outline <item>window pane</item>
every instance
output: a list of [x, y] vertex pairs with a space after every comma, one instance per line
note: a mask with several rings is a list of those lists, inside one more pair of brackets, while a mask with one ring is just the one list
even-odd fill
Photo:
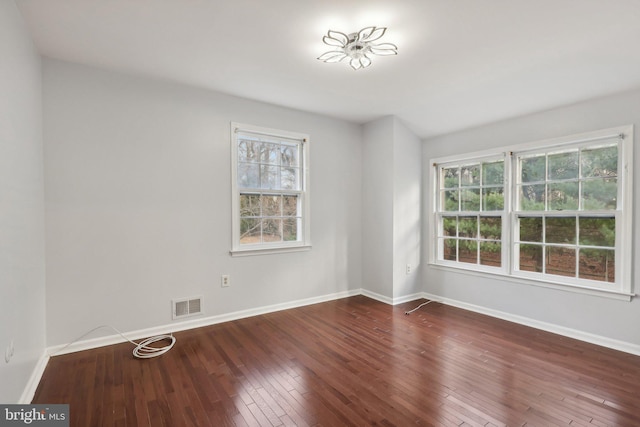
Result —
[[471, 165], [469, 166], [465, 166], [461, 168], [460, 173], [460, 180], [461, 186], [479, 186], [480, 182], [480, 165]]
[[298, 196], [283, 196], [283, 211], [282, 216], [297, 216], [298, 212]]
[[259, 188], [259, 165], [255, 163], [238, 163], [238, 186], [242, 188]]
[[260, 162], [265, 164], [278, 165], [278, 159], [279, 145], [275, 144], [267, 143], [262, 143], [260, 153]]
[[602, 209], [615, 210], [617, 207], [617, 181], [614, 177], [609, 179], [599, 179], [589, 180], [582, 183], [582, 205], [583, 210], [597, 210]]
[[459, 246], [459, 262], [462, 262], [476, 264], [478, 263], [478, 254], [477, 252], [478, 248], [478, 244], [476, 241], [468, 240], [461, 240], [458, 242]]
[[520, 210], [534, 210], [541, 211], [545, 210], [545, 184], [539, 184], [537, 185], [525, 185], [521, 186], [520, 191]]
[[615, 253], [613, 250], [593, 249], [580, 249], [579, 270], [579, 278], [609, 282], [615, 282]]
[[519, 238], [520, 241], [533, 242], [538, 242], [542, 243], [543, 219], [540, 217], [524, 217], [519, 219], [519, 229], [520, 233]]
[[459, 217], [459, 227], [458, 231], [460, 237], [477, 238], [477, 217], [473, 216], [466, 216], [464, 217]]
[[455, 237], [457, 234], [457, 218], [455, 217], [444, 217], [443, 220], [443, 235], [446, 236], [450, 236]]
[[576, 244], [576, 217], [546, 217], [545, 239], [546, 243], [563, 243]]
[[444, 211], [458, 211], [459, 209], [458, 201], [459, 197], [459, 193], [458, 190], [447, 190], [442, 193], [444, 197], [442, 201], [442, 206]]
[[442, 188], [455, 188], [459, 187], [459, 169], [456, 167], [452, 168], [442, 168], [442, 171], [441, 171], [443, 179], [442, 180], [443, 184], [444, 184]]
[[538, 272], [542, 272], [543, 268], [543, 254], [541, 245], [533, 245], [523, 244], [519, 246], [519, 270], [524, 271]]
[[575, 249], [560, 247], [546, 247], [546, 267], [545, 272], [548, 274], [552, 274], [571, 277], [576, 277], [576, 251]]
[[502, 232], [502, 218], [498, 217], [480, 217], [480, 238], [485, 239], [501, 240]]
[[281, 166], [297, 167], [299, 166], [298, 159], [299, 155], [298, 153], [298, 149], [297, 145], [283, 145], [280, 147], [281, 153]]
[[611, 146], [609, 147], [604, 147], [582, 151], [581, 163], [582, 167], [582, 177], [617, 177], [618, 151], [618, 146]]
[[562, 183], [550, 183], [548, 186], [548, 210], [578, 210], [578, 202], [579, 186], [578, 182], [564, 182]]
[[467, 189], [461, 190], [461, 211], [480, 211], [480, 188], [476, 189]]
[[261, 243], [261, 220], [258, 218], [242, 218], [240, 222], [240, 244], [248, 244]]
[[480, 264], [485, 265], [500, 267], [501, 265], [501, 243], [495, 242], [481, 242], [480, 245]]
[[267, 189], [276, 189], [278, 185], [278, 167], [265, 165], [260, 165], [260, 170], [261, 174], [260, 179], [260, 188]]
[[549, 155], [548, 160], [548, 176], [549, 180], [573, 179], [578, 178], [578, 151]]
[[298, 168], [285, 167], [287, 168], [281, 168], [280, 189], [289, 190], [300, 190]]
[[579, 217], [579, 241], [581, 245], [598, 246], [604, 246], [611, 247], [615, 246], [615, 218], [591, 217]]
[[520, 159], [521, 173], [521, 182], [526, 183], [530, 182], [545, 181], [546, 156], [542, 155], [532, 157], [524, 157]]
[[260, 216], [260, 195], [250, 195], [240, 194], [240, 217], [256, 217]]
[[482, 207], [483, 211], [495, 211], [504, 209], [504, 196], [502, 187], [497, 187], [495, 188], [483, 188], [482, 193]]
[[253, 141], [245, 140], [241, 140], [238, 144], [238, 162], [249, 162], [254, 163], [258, 161], [259, 155], [259, 143]]
[[262, 216], [265, 217], [282, 216], [282, 207], [281, 209], [282, 200], [281, 196], [269, 195], [262, 195]]
[[457, 259], [457, 239], [444, 239], [443, 250], [443, 260], [456, 261]]
[[298, 240], [298, 218], [291, 218], [289, 219], [283, 219], [283, 239], [286, 241], [294, 241]]
[[500, 186], [504, 184], [504, 161], [497, 161], [499, 162], [485, 163], [482, 166], [483, 170], [482, 183], [484, 185], [500, 185]]
[[263, 242], [275, 242], [282, 241], [282, 219], [274, 219], [263, 219], [262, 223], [263, 231], [262, 238], [263, 236]]

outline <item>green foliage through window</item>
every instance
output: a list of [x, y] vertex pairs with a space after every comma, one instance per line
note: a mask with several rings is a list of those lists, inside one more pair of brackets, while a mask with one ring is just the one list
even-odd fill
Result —
[[308, 136], [284, 131], [276, 131], [249, 125], [232, 124], [233, 157], [233, 202], [234, 227], [232, 232], [233, 240], [233, 251], [252, 251], [265, 249], [270, 250], [302, 246], [309, 237], [308, 223], [304, 219], [309, 209], [305, 169], [308, 159], [308, 152], [307, 148]]
[[[444, 259], [460, 262], [501, 267], [502, 259], [502, 247], [501, 243], [502, 227], [502, 219], [500, 215], [504, 210], [504, 159], [440, 168], [441, 195], [440, 204], [442, 210], [455, 215], [442, 216], [442, 236], [450, 237], [442, 241]], [[472, 215], [459, 215], [453, 213], [468, 213]]]
[[436, 166], [436, 231], [438, 260], [449, 261], [446, 265], [477, 265], [481, 271], [493, 271], [483, 267], [494, 267], [522, 277], [538, 278], [545, 274], [545, 280], [575, 285], [585, 285], [580, 279], [591, 281], [588, 286], [610, 289], [608, 285], [614, 283], [622, 290], [627, 285], [616, 278], [616, 261], [625, 256], [619, 248], [629, 248], [619, 230], [628, 229], [628, 220], [621, 214], [628, 211], [622, 205], [620, 188], [624, 179], [626, 189], [630, 185], [627, 174], [621, 174], [622, 153], [629, 153], [633, 143], [620, 138], [621, 134], [581, 139], [571, 143], [564, 138], [555, 146], [548, 143], [527, 146], [527, 152], [503, 154], [509, 158], [498, 157], [498, 153], [487, 153], [490, 157], [452, 161]]

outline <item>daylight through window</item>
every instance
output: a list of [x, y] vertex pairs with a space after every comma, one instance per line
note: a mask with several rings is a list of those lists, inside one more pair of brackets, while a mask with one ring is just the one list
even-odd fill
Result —
[[516, 270], [534, 272], [615, 283], [616, 214], [618, 210], [618, 138], [568, 149], [517, 155], [516, 216], [516, 253], [515, 262]]
[[308, 208], [308, 200], [306, 176], [307, 136], [244, 125], [236, 125], [232, 127], [233, 150], [234, 216], [233, 251], [287, 248], [306, 245], [308, 240], [307, 212]]
[[439, 240], [443, 259], [457, 262], [501, 267], [502, 263], [502, 229], [504, 210], [504, 159], [493, 159], [460, 165], [453, 165], [440, 168], [440, 178], [442, 185], [439, 197], [443, 211], [440, 215]]
[[497, 153], [481, 153], [476, 156], [434, 160], [434, 255], [431, 261], [435, 264], [524, 278], [564, 285], [591, 288], [621, 293], [630, 293], [631, 171], [625, 166], [631, 157], [633, 135], [630, 126], [580, 136], [509, 148]]

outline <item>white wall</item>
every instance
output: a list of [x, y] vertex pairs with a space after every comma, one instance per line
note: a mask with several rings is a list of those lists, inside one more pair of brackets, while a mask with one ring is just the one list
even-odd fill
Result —
[[[423, 280], [425, 292], [461, 302], [550, 324], [565, 328], [638, 346], [640, 342], [640, 300], [636, 298], [629, 302], [516, 283], [508, 280], [485, 278], [435, 268], [425, 265], [431, 248], [423, 246]], [[640, 136], [640, 91], [634, 91], [509, 120], [482, 127], [426, 140], [423, 146], [423, 167], [425, 171], [430, 167], [429, 160], [436, 157], [463, 153], [569, 135], [622, 125], [635, 124], [635, 144]], [[640, 265], [638, 224], [640, 219], [640, 174], [636, 173], [634, 177], [634, 201], [633, 236], [627, 236], [633, 240], [633, 265]], [[425, 200], [430, 187], [429, 176], [425, 174], [423, 185]], [[640, 151], [636, 147], [634, 165], [640, 166]], [[425, 243], [432, 228], [424, 226]], [[638, 276], [635, 270], [632, 276], [637, 284]], [[635, 292], [640, 292], [640, 288], [636, 283]]]
[[[42, 130], [41, 63], [14, 1], [1, 1], [0, 6], [0, 234], [0, 403], [18, 403], [45, 346], [45, 290], [43, 181], [42, 164]], [[14, 355], [9, 364], [5, 363], [5, 350], [14, 340]]]
[[[420, 263], [421, 229], [421, 188], [420, 184], [422, 167], [421, 162], [421, 140], [399, 120], [395, 118], [393, 155], [394, 171], [393, 218], [393, 254], [394, 258], [393, 265], [394, 284], [393, 291], [394, 298], [399, 298], [421, 292]], [[411, 265], [411, 272], [407, 274], [407, 265]]]
[[[202, 296], [205, 317], [359, 289], [361, 285], [361, 126], [338, 120], [170, 83], [134, 77], [53, 60], [44, 60], [44, 104], [48, 346], [68, 342], [93, 327], [107, 323], [127, 332], [171, 323], [171, 298]], [[310, 134], [311, 237], [313, 248], [307, 252], [231, 258], [230, 121]], [[222, 289], [220, 285], [220, 275], [229, 273], [232, 287]], [[113, 333], [101, 330], [91, 337]]]
[[[363, 288], [375, 294], [378, 298], [391, 303], [410, 295], [420, 292], [420, 277], [417, 273], [420, 261], [420, 241], [421, 229], [420, 208], [421, 142], [408, 128], [395, 117], [389, 116], [365, 124], [363, 131], [363, 232]], [[406, 273], [406, 264], [411, 264], [415, 270], [410, 274]]]
[[393, 295], [393, 176], [394, 172], [393, 155], [393, 129], [394, 117], [389, 116], [365, 124], [363, 128], [363, 139], [362, 214], [362, 263], [362, 270], [363, 288], [381, 296], [391, 299]]

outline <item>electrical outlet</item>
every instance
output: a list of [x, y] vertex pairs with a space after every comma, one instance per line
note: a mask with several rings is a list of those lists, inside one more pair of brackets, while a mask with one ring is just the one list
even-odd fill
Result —
[[411, 264], [407, 264], [406, 267], [406, 273], [407, 275], [411, 274], [412, 269]]
[[230, 276], [228, 275], [222, 275], [221, 278], [221, 286], [224, 287], [230, 287]]

